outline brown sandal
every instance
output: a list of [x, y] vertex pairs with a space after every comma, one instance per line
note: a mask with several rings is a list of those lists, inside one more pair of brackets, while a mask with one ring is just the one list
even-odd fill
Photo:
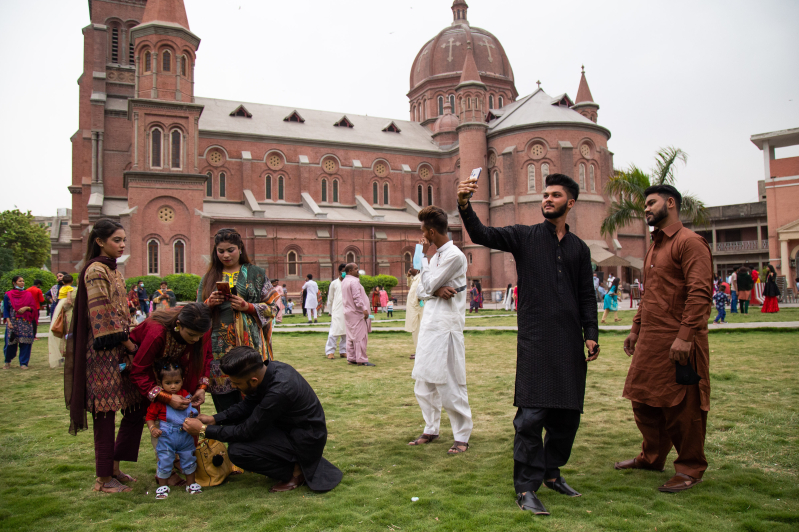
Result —
[[103, 483], [97, 478], [93, 487], [92, 491], [98, 492], [109, 493], [116, 493], [129, 492], [133, 489], [121, 483], [116, 478], [112, 478], [109, 482]]
[[415, 440], [408, 443], [410, 445], [414, 446], [427, 444], [439, 438], [439, 435], [433, 435], [424, 433]]
[[446, 452], [451, 455], [460, 454], [466, 452], [470, 446], [469, 443], [465, 442], [454, 441], [453, 446]]
[[120, 472], [116, 474], [112, 474], [112, 478], [117, 480], [122, 483], [131, 482], [137, 482], [137, 479], [130, 475], [120, 471]]

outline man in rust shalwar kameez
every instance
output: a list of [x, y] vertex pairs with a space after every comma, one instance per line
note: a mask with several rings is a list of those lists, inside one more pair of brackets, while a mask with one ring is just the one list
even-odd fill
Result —
[[[703, 238], [683, 226], [679, 219], [681, 196], [672, 186], [649, 187], [645, 192], [646, 198], [645, 215], [649, 225], [654, 226], [653, 239], [644, 261], [644, 292], [629, 336], [624, 343], [625, 353], [633, 357], [622, 395], [631, 400], [636, 423], [643, 437], [642, 451], [636, 458], [616, 463], [615, 469], [642, 469], [662, 471], [672, 446], [676, 448], [678, 456], [674, 463], [676, 475], [658, 490], [665, 492], [683, 491], [699, 483], [707, 466], [704, 445], [710, 391], [709, 372], [708, 321], [712, 291], [712, 261], [709, 246]], [[689, 385], [678, 384], [676, 380], [676, 364], [689, 364], [701, 378], [697, 384]]]

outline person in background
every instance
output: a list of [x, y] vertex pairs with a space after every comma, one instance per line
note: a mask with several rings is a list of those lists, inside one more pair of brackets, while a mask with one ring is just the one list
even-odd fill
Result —
[[599, 296], [598, 289], [600, 285], [600, 280], [598, 277], [596, 272], [593, 273], [593, 277], [592, 279], [595, 292], [597, 297], [597, 301], [599, 301]]
[[[51, 330], [48, 340], [49, 362], [51, 368], [56, 368], [63, 365], [65, 361], [66, 345], [71, 327], [76, 290], [72, 289], [64, 299], [59, 300], [56, 309], [51, 318], [51, 328], [58, 318], [59, 314], [63, 313], [64, 319], [64, 335], [60, 338], [55, 336]], [[72, 276], [67, 274], [63, 277], [69, 277], [71, 283]]]
[[19, 349], [19, 361], [21, 369], [28, 369], [32, 347], [36, 334], [35, 324], [36, 320], [34, 309], [35, 303], [33, 295], [24, 288], [25, 282], [23, 277], [15, 274], [12, 278], [12, 289], [5, 293], [3, 300], [3, 315], [5, 326], [4, 364], [3, 369], [10, 369], [10, 363], [16, 356]]
[[31, 293], [34, 299], [35, 304], [33, 308], [35, 319], [34, 326], [34, 330], [38, 331], [39, 312], [45, 300], [42, 290], [41, 291], [42, 282], [39, 278], [33, 281], [33, 285], [26, 290]]
[[640, 453], [634, 458], [614, 463], [615, 470], [636, 469], [662, 472], [672, 446], [676, 448], [675, 475], [657, 490], [672, 493], [689, 489], [700, 483], [707, 466], [704, 448], [710, 393], [708, 322], [712, 292], [712, 259], [710, 247], [705, 239], [688, 229], [680, 221], [682, 195], [672, 185], [658, 185], [645, 189], [645, 220], [653, 229], [652, 240], [644, 259], [644, 284], [646, 288], [630, 333], [624, 342], [624, 351], [632, 360], [623, 390], [623, 397], [630, 400], [635, 421], [643, 440]]
[[276, 302], [277, 313], [274, 320], [276, 325], [281, 324], [285, 308], [285, 299], [284, 284], [282, 288], [279, 283], [279, 279], [272, 279], [270, 282], [275, 289], [278, 295]]
[[506, 290], [504, 300], [503, 299], [504, 310], [511, 311], [513, 306], [513, 293], [512, 284], [508, 284]]
[[136, 290], [139, 302], [139, 307], [146, 317], [149, 313], [149, 301], [148, 294], [143, 281], [138, 284], [138, 285]]
[[606, 323], [606, 319], [610, 312], [614, 312], [614, 322], [619, 322], [618, 313], [618, 307], [619, 291], [620, 279], [615, 277], [608, 292], [604, 296], [604, 306], [603, 304], [604, 311], [601, 323]]
[[752, 268], [750, 274], [752, 278], [753, 283], [757, 283], [760, 282], [760, 276], [759, 272], [756, 268]]
[[373, 290], [371, 295], [371, 299], [374, 315], [378, 314], [380, 309], [380, 302], [379, 287], [375, 286]]
[[307, 296], [307, 291], [303, 286], [301, 293], [300, 303], [303, 316], [306, 316], [307, 312], [306, 308], [305, 307], [305, 303]]
[[174, 307], [177, 303], [177, 298], [173, 291], [169, 289], [166, 281], [162, 281], [160, 284], [160, 289], [153, 294], [153, 301], [156, 305], [156, 310], [166, 310]]
[[140, 305], [138, 298], [138, 294], [136, 290], [136, 286], [133, 285], [127, 295], [128, 302], [128, 306], [131, 314], [135, 314], [138, 309], [139, 309]]
[[798, 296], [799, 294], [799, 278], [798, 276], [795, 280], [795, 286], [797, 293]]
[[295, 305], [292, 299], [288, 299], [286, 306], [286, 314], [291, 315], [293, 314], [294, 305]]
[[347, 342], [346, 349], [348, 364], [363, 366], [376, 366], [368, 360], [367, 350], [369, 327], [369, 303], [365, 290], [360, 282], [360, 272], [357, 264], [352, 263], [345, 265], [345, 276], [341, 287], [346, 328], [346, 334]]
[[384, 287], [382, 285], [379, 292], [380, 298], [381, 313], [382, 312], [386, 312], [387, 308], [388, 298], [388, 294]]
[[516, 311], [518, 310], [518, 285], [513, 287], [513, 310]]
[[56, 275], [57, 283], [50, 288], [49, 293], [50, 305], [50, 309], [49, 313], [51, 317], [58, 303], [58, 293], [62, 285], [62, 278], [67, 272], [60, 271]]
[[737, 271], [733, 269], [733, 271], [729, 278], [730, 292], [730, 301], [731, 313], [738, 313], [738, 292], [737, 275]]
[[281, 287], [282, 294], [281, 298], [282, 304], [284, 310], [287, 309], [288, 305], [288, 301], [287, 297], [288, 293], [286, 284], [283, 284]]
[[340, 357], [347, 358], [346, 349], [346, 331], [347, 333], [342, 290], [342, 282], [346, 275], [345, 270], [346, 264], [340, 264], [338, 267], [338, 275], [329, 285], [327, 297], [327, 308], [331, 318], [331, 324], [325, 349], [325, 354], [328, 359], [334, 359], [337, 345], [338, 346]]
[[389, 299], [386, 307], [387, 313], [387, 317], [393, 317], [393, 311], [394, 309], [393, 304], [393, 300]]
[[417, 291], [420, 279], [420, 271], [412, 268], [407, 271], [408, 285], [409, 286], [406, 305], [406, 315], [404, 329], [407, 332], [411, 332], [414, 346], [414, 352], [409, 359], [415, 359], [415, 355], [418, 344], [419, 329], [424, 309], [417, 295]]
[[317, 323], [318, 319], [317, 308], [319, 304], [319, 291], [318, 284], [313, 279], [313, 275], [308, 273], [307, 279], [302, 288], [306, 294], [304, 302], [304, 306], [309, 323]]
[[740, 309], [740, 313], [743, 315], [748, 315], [748, 311], [751, 294], [754, 284], [750, 270], [743, 265], [738, 271], [737, 277], [738, 293], [738, 298]]
[[716, 324], [720, 323], [723, 324], [729, 323], [725, 321], [726, 315], [726, 310], [725, 305], [729, 302], [729, 298], [726, 293], [723, 289], [718, 289], [714, 294], [712, 298], [714, 303], [717, 310], [717, 315], [713, 323]]
[[476, 282], [472, 280], [472, 285], [469, 292], [470, 298], [469, 311], [470, 315], [474, 310], [475, 313], [479, 313], [479, 297], [480, 295], [477, 289]]
[[768, 272], [766, 276], [765, 285], [763, 293], [765, 299], [761, 309], [761, 313], [775, 313], [779, 312], [779, 305], [778, 301], [781, 294], [776, 282], [776, 272], [774, 268], [771, 264], [767, 264]]
[[73, 277], [69, 274], [65, 274], [62, 278], [62, 287], [59, 289], [58, 298], [59, 301], [65, 299], [71, 292], [75, 290], [73, 286], [74, 281]]

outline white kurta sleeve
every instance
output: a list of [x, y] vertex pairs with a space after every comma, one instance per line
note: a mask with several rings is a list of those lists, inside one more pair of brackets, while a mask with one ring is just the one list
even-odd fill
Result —
[[449, 253], [445, 255], [440, 254], [432, 260], [437, 260], [437, 268], [430, 269], [427, 258], [422, 258], [422, 270], [419, 284], [417, 288], [417, 294], [420, 299], [428, 299], [432, 298], [437, 290], [459, 275], [463, 265], [463, 255], [456, 253]]

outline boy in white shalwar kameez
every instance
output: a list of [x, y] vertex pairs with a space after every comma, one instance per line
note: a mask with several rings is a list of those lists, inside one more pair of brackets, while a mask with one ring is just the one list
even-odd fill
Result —
[[334, 359], [337, 344], [338, 344], [341, 358], [346, 358], [346, 328], [343, 299], [341, 291], [341, 285], [342, 275], [345, 268], [345, 264], [340, 264], [338, 269], [339, 275], [336, 279], [332, 281], [328, 288], [327, 305], [328, 311], [331, 316], [331, 324], [325, 352], [328, 359]]
[[429, 206], [420, 211], [418, 217], [422, 221], [423, 243], [425, 255], [431, 243], [436, 245], [436, 251], [431, 259], [424, 258], [417, 291], [418, 298], [424, 301], [424, 312], [422, 316], [412, 377], [416, 380], [414, 391], [426, 424], [424, 433], [408, 445], [419, 445], [429, 443], [438, 438], [442, 405], [446, 410], [451, 422], [455, 442], [447, 453], [456, 454], [466, 452], [473, 424], [466, 387], [464, 331], [465, 324], [467, 259], [463, 253], [447, 236], [447, 215], [441, 208]]

